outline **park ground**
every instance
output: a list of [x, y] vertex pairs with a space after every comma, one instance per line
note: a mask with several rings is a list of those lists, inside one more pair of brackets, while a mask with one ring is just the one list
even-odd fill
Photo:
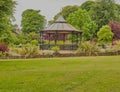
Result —
[[0, 60], [0, 92], [120, 92], [120, 56], [104, 56], [100, 57], [96, 56], [98, 57], [84, 57], [56, 58], [49, 58], [33, 59], [5, 60]]

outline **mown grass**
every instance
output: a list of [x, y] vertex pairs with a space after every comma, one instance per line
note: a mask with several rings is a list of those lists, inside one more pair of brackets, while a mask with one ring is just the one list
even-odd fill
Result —
[[36, 59], [16, 60], [0, 60], [0, 92], [120, 92], [120, 56], [112, 56], [108, 57], [84, 57], [64, 58], [60, 58]]

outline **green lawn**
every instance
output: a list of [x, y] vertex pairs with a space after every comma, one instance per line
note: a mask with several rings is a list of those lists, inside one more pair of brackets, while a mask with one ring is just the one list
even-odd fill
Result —
[[67, 58], [63, 58], [43, 59], [37, 59], [19, 60], [0, 60], [0, 92], [120, 92], [120, 56], [111, 56], [109, 57], [81, 57]]

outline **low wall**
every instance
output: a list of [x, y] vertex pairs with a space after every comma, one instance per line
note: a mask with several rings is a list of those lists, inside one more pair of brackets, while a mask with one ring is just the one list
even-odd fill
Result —
[[61, 57], [75, 57], [88, 56], [113, 56], [120, 55], [120, 51], [116, 52], [110, 52], [98, 53], [88, 54], [84, 53], [74, 54], [71, 53], [67, 54], [69, 53], [65, 54], [60, 54], [46, 55], [41, 55], [32, 57], [18, 56], [12, 56], [4, 57], [0, 57], [0, 59], [21, 59], [34, 58], [48, 58]]

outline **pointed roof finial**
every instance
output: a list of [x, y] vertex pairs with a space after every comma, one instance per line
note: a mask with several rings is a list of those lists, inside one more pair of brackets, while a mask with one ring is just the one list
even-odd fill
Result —
[[55, 22], [56, 23], [60, 23], [58, 22], [62, 23], [60, 22], [65, 23], [66, 23], [66, 20], [63, 18], [62, 13], [62, 9], [60, 9], [60, 14], [58, 18]]
[[62, 7], [60, 10], [60, 15], [62, 15]]

